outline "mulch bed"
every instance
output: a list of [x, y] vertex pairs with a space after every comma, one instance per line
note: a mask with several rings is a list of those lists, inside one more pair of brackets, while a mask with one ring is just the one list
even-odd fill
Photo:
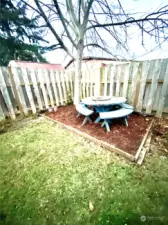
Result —
[[[75, 107], [72, 105], [68, 106], [59, 107], [56, 112], [52, 113], [46, 113], [45, 115], [52, 119], [53, 119], [60, 122], [77, 129], [90, 135], [98, 139], [106, 142], [115, 146], [132, 155], [135, 155], [142, 140], [151, 121], [151, 117], [144, 117], [140, 115], [134, 114], [130, 115], [128, 121], [128, 127], [124, 126], [123, 119], [119, 119], [113, 120], [111, 127], [111, 131], [110, 132], [106, 132], [105, 128], [101, 128], [101, 127], [100, 123], [96, 124], [95, 123], [89, 124], [88, 122], [85, 126], [81, 126], [82, 122], [83, 122], [84, 116], [81, 116], [77, 118], [77, 113]], [[95, 115], [91, 118], [94, 120], [98, 117]]]
[[161, 118], [163, 119], [156, 119], [152, 130], [152, 137], [153, 141], [157, 146], [158, 149], [163, 151], [168, 154], [168, 117], [167, 119]]

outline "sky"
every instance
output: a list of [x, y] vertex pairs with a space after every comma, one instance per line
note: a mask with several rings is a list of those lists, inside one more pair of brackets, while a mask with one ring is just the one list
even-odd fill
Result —
[[[157, 45], [154, 40], [153, 40], [149, 37], [145, 37], [146, 44], [145, 45], [145, 49], [142, 45], [141, 41], [140, 34], [136, 29], [137, 28], [131, 28], [133, 29], [129, 31], [133, 33], [134, 33], [131, 40], [128, 42], [130, 50], [130, 54], [132, 58], [133, 57], [133, 55], [136, 60], [142, 60], [160, 58], [164, 58], [168, 57], [168, 42], [166, 42], [162, 45], [162, 49], [158, 48], [156, 48]], [[121, 2], [125, 10], [128, 10], [132, 12], [138, 12], [137, 17], [141, 17], [145, 13], [149, 13], [156, 9], [160, 8], [168, 3], [168, 0], [121, 0]], [[44, 55], [49, 62], [52, 63], [60, 63], [64, 65], [66, 64], [69, 59], [67, 57], [65, 60], [65, 54], [63, 50], [56, 50], [58, 51], [48, 52], [48, 53]], [[93, 56], [102, 56], [107, 57], [107, 55], [106, 54], [102, 54], [102, 51], [97, 52], [96, 50]], [[53, 43], [53, 36], [49, 33], [46, 38], [51, 43]], [[107, 36], [103, 38], [110, 44], [113, 44], [111, 39]], [[131, 57], [121, 52], [120, 54], [124, 57], [126, 58]], [[113, 47], [114, 55], [116, 51], [116, 47], [112, 46]], [[85, 56], [87, 56], [88, 55], [86, 51], [85, 52]]]

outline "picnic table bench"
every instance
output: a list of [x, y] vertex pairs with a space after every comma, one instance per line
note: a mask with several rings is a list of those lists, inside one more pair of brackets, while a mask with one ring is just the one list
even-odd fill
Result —
[[88, 122], [86, 121], [91, 122], [92, 122], [92, 121], [90, 117], [91, 113], [92, 115], [94, 111], [90, 109], [88, 109], [85, 105], [81, 103], [82, 104], [77, 104], [76, 107], [76, 111], [77, 109], [78, 113], [77, 117], [81, 116], [79, 115], [84, 115], [85, 117], [85, 119], [83, 121], [82, 126], [86, 124]]
[[109, 120], [109, 119], [120, 118], [124, 118], [125, 124], [127, 127], [128, 125], [127, 116], [133, 112], [133, 109], [122, 108], [117, 110], [106, 112], [101, 112], [99, 113], [100, 117], [100, 119], [103, 119], [104, 120], [101, 126], [102, 127], [104, 127], [105, 126], [108, 133], [110, 131]]

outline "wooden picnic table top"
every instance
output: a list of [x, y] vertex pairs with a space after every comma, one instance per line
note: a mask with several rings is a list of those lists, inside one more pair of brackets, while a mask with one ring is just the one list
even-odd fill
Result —
[[86, 104], [84, 105], [97, 106], [102, 106], [115, 105], [119, 104], [124, 103], [126, 102], [126, 98], [124, 97], [116, 97], [104, 96], [104, 100], [103, 101], [103, 96], [101, 96], [101, 100], [97, 100], [96, 97], [89, 97], [82, 99], [82, 103]]

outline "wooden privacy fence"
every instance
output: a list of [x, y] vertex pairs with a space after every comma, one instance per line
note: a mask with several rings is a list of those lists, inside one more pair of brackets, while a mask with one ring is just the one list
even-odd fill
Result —
[[107, 65], [105, 67], [97, 68], [89, 68], [84, 70], [82, 74], [82, 79], [81, 98], [92, 96], [97, 96], [102, 95], [107, 96], [107, 95], [119, 97], [120, 96], [126, 97], [129, 104], [133, 105], [136, 111], [141, 112], [146, 112], [148, 115], [154, 112], [156, 116], [161, 117], [163, 113], [168, 113], [168, 59], [158, 59], [160, 60], [155, 60], [140, 62], [132, 62]]
[[37, 111], [47, 109], [51, 106], [53, 107], [67, 104], [72, 102], [73, 96], [73, 72], [68, 72], [51, 70], [37, 69], [15, 68], [0, 67], [0, 120], [3, 120], [6, 116], [10, 116], [14, 120], [19, 112], [27, 116], [30, 110], [35, 115]]
[[[101, 67], [94, 67], [86, 68], [82, 71], [81, 90], [81, 98], [92, 96], [106, 95], [115, 96], [122, 96], [126, 97], [129, 104], [133, 105], [136, 111], [141, 112], [145, 112], [148, 114], [155, 113], [156, 116], [161, 117], [163, 113], [168, 113], [168, 59], [158, 59], [160, 60], [155, 60], [140, 62], [128, 62], [111, 64]], [[74, 70], [58, 71], [52, 70], [19, 68], [15, 67], [10, 68], [4, 67], [0, 67], [0, 120], [1, 120], [8, 116], [15, 120], [17, 114], [20, 113], [27, 116], [30, 110], [34, 115], [38, 111], [51, 107], [65, 105], [73, 102], [74, 88]]]

